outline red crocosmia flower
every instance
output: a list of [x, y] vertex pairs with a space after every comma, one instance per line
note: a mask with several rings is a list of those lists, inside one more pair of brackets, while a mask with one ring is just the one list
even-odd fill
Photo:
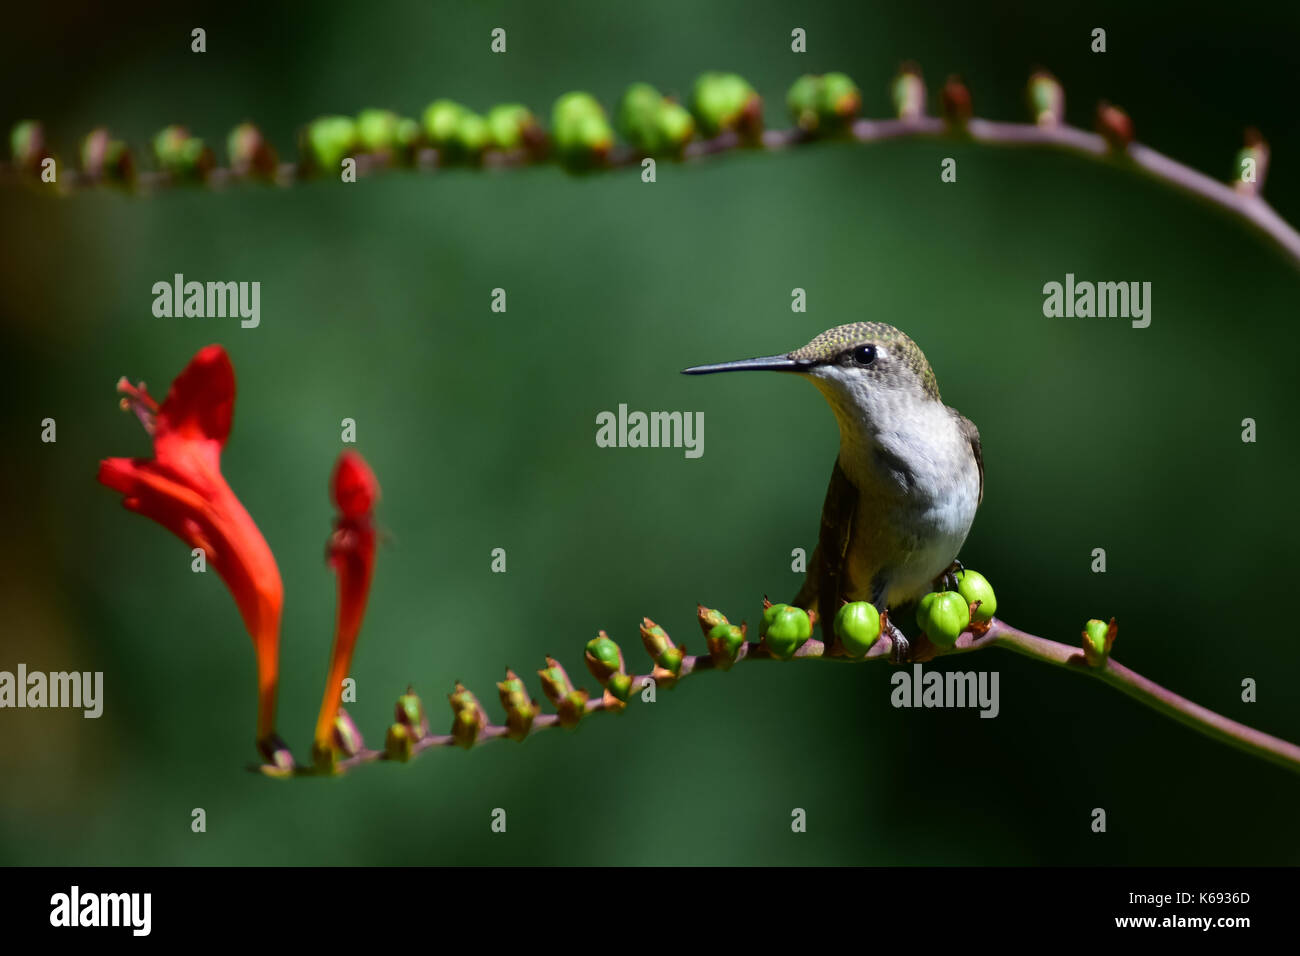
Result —
[[328, 756], [337, 750], [334, 739], [334, 722], [340, 708], [342, 684], [347, 675], [366, 608], [374, 565], [376, 534], [372, 521], [372, 509], [380, 494], [379, 485], [372, 471], [360, 454], [350, 450], [342, 452], [336, 464], [331, 481], [331, 496], [339, 512], [327, 548], [327, 560], [337, 573], [338, 593], [336, 628], [330, 667], [315, 733], [314, 748], [319, 756]]
[[154, 519], [194, 548], [200, 548], [230, 590], [256, 649], [259, 691], [258, 746], [268, 758], [280, 747], [274, 728], [278, 674], [278, 650], [283, 594], [279, 570], [265, 539], [220, 472], [220, 456], [231, 428], [235, 391], [234, 371], [226, 351], [216, 344], [201, 349], [174, 382], [160, 408], [142, 384], [133, 387], [124, 377], [118, 384], [123, 407], [134, 411], [153, 440], [154, 458], [111, 458], [100, 461], [98, 481], [123, 494], [124, 507]]

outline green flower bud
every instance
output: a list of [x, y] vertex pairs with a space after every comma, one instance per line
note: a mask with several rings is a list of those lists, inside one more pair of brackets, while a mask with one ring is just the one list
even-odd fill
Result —
[[502, 705], [506, 709], [508, 736], [517, 741], [522, 740], [528, 735], [537, 712], [537, 704], [531, 698], [522, 680], [511, 670], [507, 668], [505, 680], [497, 684]]
[[905, 120], [919, 119], [925, 113], [926, 90], [919, 68], [914, 63], [905, 63], [900, 69], [891, 86], [891, 95], [898, 117]]
[[711, 656], [716, 666], [722, 670], [729, 670], [736, 660], [739, 650], [744, 646], [746, 639], [744, 627], [740, 627], [724, 622], [714, 626], [707, 634], [707, 641]]
[[477, 114], [466, 110], [460, 117], [456, 127], [453, 141], [459, 155], [471, 160], [476, 159], [490, 144], [490, 133], [486, 120]]
[[334, 721], [333, 733], [333, 741], [336, 748], [345, 755], [350, 757], [360, 752], [364, 744], [362, 735], [351, 718], [344, 709], [340, 707]]
[[724, 131], [734, 130], [750, 141], [757, 139], [762, 130], [762, 100], [749, 84], [736, 73], [706, 72], [697, 78], [692, 95], [692, 109], [704, 135], [715, 136]]
[[1082, 643], [1085, 659], [1089, 666], [1096, 668], [1104, 667], [1109, 655], [1117, 633], [1117, 627], [1114, 617], [1108, 622], [1092, 619], [1086, 622], [1082, 635]]
[[852, 602], [842, 606], [837, 613], [834, 622], [834, 630], [844, 650], [852, 657], [862, 657], [869, 651], [881, 634], [880, 616], [875, 607], [868, 602]]
[[490, 145], [494, 148], [502, 150], [527, 149], [531, 152], [538, 153], [545, 142], [545, 135], [532, 112], [520, 104], [503, 104], [493, 107], [488, 113], [486, 119], [489, 133]]
[[486, 714], [473, 693], [457, 681], [454, 692], [447, 696], [453, 712], [453, 720], [451, 735], [458, 745], [467, 749], [472, 747], [481, 731], [488, 723]]
[[602, 630], [597, 636], [587, 643], [585, 650], [585, 659], [588, 669], [603, 686], [611, 676], [624, 670], [624, 664], [621, 648]]
[[356, 125], [351, 118], [344, 116], [327, 116], [316, 119], [307, 126], [304, 136], [304, 154], [309, 164], [315, 171], [330, 174], [338, 174], [343, 159], [352, 155], [357, 149]]
[[772, 654], [779, 659], [788, 660], [811, 637], [812, 627], [808, 614], [804, 610], [789, 606], [781, 606], [781, 610], [775, 614], [767, 625], [765, 641]]
[[183, 126], [173, 125], [165, 128], [155, 135], [153, 142], [154, 153], [161, 168], [180, 180], [203, 180], [215, 165], [215, 157], [202, 140], [191, 136]]
[[257, 126], [250, 122], [245, 122], [233, 128], [227, 138], [227, 151], [230, 168], [235, 175], [242, 176], [252, 175], [265, 179], [273, 179], [277, 171], [278, 161], [276, 152], [265, 139]]
[[1056, 126], [1064, 121], [1064, 93], [1061, 85], [1052, 74], [1041, 70], [1033, 73], [1028, 81], [1027, 94], [1031, 113], [1038, 126]]
[[972, 620], [979, 622], [986, 622], [994, 616], [997, 608], [997, 602], [992, 586], [984, 576], [978, 572], [968, 569], [963, 569], [957, 573], [957, 592], [972, 606], [979, 602], [979, 606], [972, 612]]
[[425, 136], [433, 146], [442, 149], [451, 144], [455, 136], [462, 115], [468, 111], [465, 107], [454, 101], [446, 99], [439, 99], [429, 104], [423, 112], [422, 123]]
[[689, 110], [677, 102], [665, 99], [661, 104], [656, 115], [657, 126], [663, 151], [677, 153], [694, 137], [695, 121]]
[[366, 152], [394, 151], [398, 145], [398, 128], [400, 119], [395, 112], [387, 109], [364, 109], [357, 117], [355, 126], [357, 142], [360, 149]]
[[643, 618], [640, 631], [646, 651], [660, 669], [667, 672], [672, 678], [679, 675], [684, 652], [675, 645], [665, 630], [648, 618]]
[[960, 635], [970, 624], [969, 604], [958, 592], [929, 592], [918, 603], [916, 620], [918, 625], [934, 644], [944, 647], [951, 647]]
[[607, 692], [617, 701], [626, 704], [632, 687], [633, 678], [624, 672], [611, 675], [605, 686]]
[[395, 708], [395, 720], [409, 729], [413, 738], [417, 741], [428, 735], [429, 731], [427, 719], [419, 696], [408, 686], [406, 693], [399, 696]]
[[766, 633], [766, 630], [770, 625], [780, 614], [785, 609], [790, 605], [783, 604], [765, 604], [763, 615], [763, 632]]
[[90, 132], [81, 143], [81, 163], [83, 172], [92, 179], [124, 184], [132, 180], [135, 172], [133, 155], [124, 142], [111, 139], [106, 128], [100, 127]]
[[560, 97], [554, 105], [552, 123], [554, 140], [560, 159], [572, 168], [585, 168], [601, 164], [606, 160], [613, 145], [613, 132], [599, 103], [589, 94], [582, 92], [570, 92]]
[[648, 152], [654, 152], [660, 147], [657, 114], [663, 98], [657, 89], [646, 83], [633, 83], [625, 92], [619, 103], [615, 113], [618, 130], [632, 145]]
[[413, 745], [415, 741], [415, 735], [409, 725], [398, 722], [390, 725], [387, 732], [385, 744], [385, 752], [388, 759], [403, 762], [409, 761], [413, 754]]
[[822, 77], [812, 74], [805, 74], [796, 80], [787, 93], [787, 105], [792, 119], [797, 126], [811, 132], [817, 129], [820, 122], [819, 107], [821, 100]]
[[707, 637], [711, 630], [719, 624], [729, 624], [728, 620], [719, 610], [706, 608], [702, 605], [697, 605], [697, 618], [701, 626], [703, 633]]
[[40, 122], [32, 120], [25, 120], [17, 123], [12, 127], [10, 141], [13, 164], [25, 173], [39, 173], [42, 160], [48, 156], [44, 128]]
[[824, 124], [841, 128], [854, 118], [860, 110], [862, 101], [861, 92], [852, 79], [842, 72], [832, 72], [823, 75], [818, 93], [817, 108]]

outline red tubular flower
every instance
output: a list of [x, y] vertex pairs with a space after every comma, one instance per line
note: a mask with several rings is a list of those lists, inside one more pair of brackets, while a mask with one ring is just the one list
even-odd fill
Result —
[[338, 599], [335, 635], [330, 667], [314, 738], [314, 750], [318, 757], [327, 759], [337, 750], [334, 739], [334, 724], [341, 702], [342, 683], [348, 673], [367, 604], [374, 564], [376, 535], [372, 522], [372, 509], [380, 494], [378, 483], [372, 471], [359, 453], [349, 450], [340, 454], [331, 481], [331, 496], [339, 512], [327, 549], [327, 560], [336, 572], [338, 580]]
[[193, 548], [200, 548], [230, 590], [255, 647], [258, 672], [258, 745], [264, 756], [276, 761], [284, 748], [275, 735], [279, 632], [283, 599], [282, 583], [274, 557], [261, 533], [220, 472], [220, 456], [231, 427], [235, 394], [234, 372], [228, 356], [219, 345], [210, 345], [200, 350], [173, 383], [160, 408], [142, 384], [133, 387], [124, 377], [118, 384], [123, 408], [134, 411], [153, 440], [154, 458], [110, 458], [99, 462], [98, 481], [124, 495], [123, 506], [157, 521]]

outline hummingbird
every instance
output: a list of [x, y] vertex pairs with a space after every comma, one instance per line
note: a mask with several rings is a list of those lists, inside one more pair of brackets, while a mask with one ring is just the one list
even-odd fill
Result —
[[941, 400], [935, 375], [917, 343], [900, 330], [883, 322], [857, 322], [830, 329], [789, 353], [686, 368], [684, 375], [739, 371], [773, 371], [793, 373], [809, 380], [824, 394], [839, 425], [840, 445], [823, 506], [818, 540], [803, 585], [791, 604], [816, 611], [830, 646], [834, 617], [844, 602], [869, 601], [880, 613], [895, 663], [909, 660], [908, 640], [888, 618], [888, 611], [922, 597], [961, 564], [955, 562], [983, 498], [984, 476], [981, 440], [975, 424]]

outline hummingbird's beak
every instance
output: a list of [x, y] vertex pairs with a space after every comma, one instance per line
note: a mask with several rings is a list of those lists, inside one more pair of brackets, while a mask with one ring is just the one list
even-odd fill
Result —
[[683, 374], [708, 374], [720, 372], [743, 371], [801, 371], [813, 363], [805, 361], [797, 361], [786, 355], [774, 355], [733, 361], [716, 364], [696, 366], [683, 370]]

